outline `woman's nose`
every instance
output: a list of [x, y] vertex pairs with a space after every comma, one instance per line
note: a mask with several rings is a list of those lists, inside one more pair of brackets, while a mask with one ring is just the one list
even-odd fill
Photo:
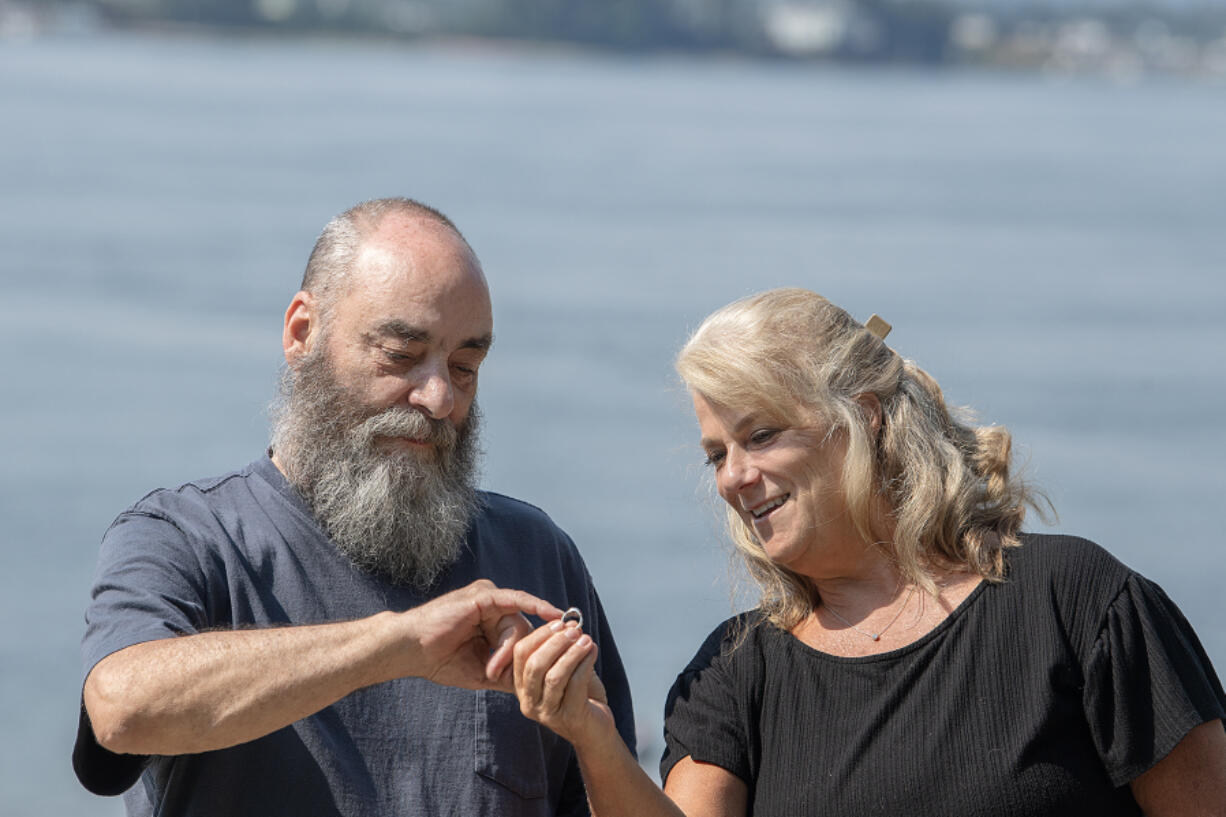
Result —
[[721, 492], [730, 503], [737, 505], [728, 497], [733, 497], [742, 490], [756, 482], [759, 476], [759, 472], [748, 453], [736, 448], [729, 448], [725, 454], [725, 458], [719, 473]]

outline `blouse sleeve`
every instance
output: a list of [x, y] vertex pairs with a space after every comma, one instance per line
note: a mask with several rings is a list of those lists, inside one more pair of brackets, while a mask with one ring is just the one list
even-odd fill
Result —
[[1163, 759], [1193, 727], [1226, 715], [1226, 695], [1199, 640], [1184, 616], [1159, 586], [1133, 573], [1108, 608], [1086, 666], [1083, 702], [1091, 732], [1113, 785], [1123, 786]]
[[725, 654], [725, 641], [734, 618], [712, 633], [676, 680], [667, 698], [664, 729], [665, 747], [660, 763], [661, 782], [666, 782], [673, 765], [688, 755], [695, 760], [720, 766], [748, 783], [753, 780], [748, 737], [754, 732], [748, 722], [745, 673], [737, 671], [736, 663], [745, 659], [753, 646], [740, 643], [732, 655]]

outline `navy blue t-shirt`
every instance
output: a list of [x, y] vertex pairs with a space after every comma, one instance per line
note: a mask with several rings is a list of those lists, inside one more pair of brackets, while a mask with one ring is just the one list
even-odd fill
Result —
[[[598, 666], [622, 738], [634, 749], [634, 727], [627, 679], [596, 591], [573, 542], [540, 509], [495, 493], [482, 493], [483, 508], [471, 526], [461, 557], [427, 595], [355, 569], [324, 534], [305, 503], [266, 456], [235, 473], [149, 494], [118, 517], [104, 536], [82, 650], [85, 675], [105, 656], [137, 643], [213, 629], [320, 623], [361, 618], [386, 610], [403, 611], [480, 578], [535, 594], [562, 608], [582, 609], [585, 629], [599, 645]], [[249, 743], [201, 754], [146, 758], [114, 755], [98, 746], [84, 714], [73, 759], [79, 778], [92, 792], [125, 794], [128, 811], [133, 815], [446, 815], [530, 815], [587, 814], [586, 800], [571, 746], [552, 732], [523, 717], [514, 696], [502, 692], [453, 689], [409, 677], [361, 689], [311, 716]]]

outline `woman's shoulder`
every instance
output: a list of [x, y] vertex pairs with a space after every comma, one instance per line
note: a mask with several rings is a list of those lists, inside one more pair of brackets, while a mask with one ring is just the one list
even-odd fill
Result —
[[682, 671], [681, 675], [694, 674], [717, 664], [725, 667], [741, 663], [747, 657], [760, 654], [773, 633], [778, 631], [760, 610], [755, 608], [737, 614], [723, 621], [708, 634]]
[[[783, 634], [756, 608], [731, 617], [720, 623], [704, 640], [694, 655], [677, 676], [670, 690], [665, 705], [666, 717], [671, 718], [675, 708], [685, 701], [720, 702], [717, 708], [752, 711], [759, 696], [766, 676], [767, 653], [775, 633]], [[681, 706], [682, 711], [692, 712], [693, 706]]]
[[1084, 646], [1097, 636], [1108, 611], [1136, 574], [1100, 545], [1082, 537], [1056, 534], [1022, 534], [1020, 546], [1006, 550], [1007, 567], [1003, 585], [1012, 597], [1018, 599], [1029, 615], [1042, 618], [1054, 611], [1067, 637]]
[[1119, 587], [1133, 572], [1104, 548], [1091, 540], [1076, 536], [1061, 534], [1036, 534], [1024, 533], [1019, 535], [1020, 546], [1006, 549], [1006, 580], [1048, 578], [1059, 583], [1071, 581], [1078, 585], [1087, 581]]

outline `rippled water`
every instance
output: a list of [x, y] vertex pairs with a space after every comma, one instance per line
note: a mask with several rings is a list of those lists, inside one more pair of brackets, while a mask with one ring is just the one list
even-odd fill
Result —
[[686, 402], [670, 371], [670, 358], [688, 330], [713, 308], [749, 292], [781, 284], [814, 287], [863, 318], [877, 311], [896, 326], [890, 343], [938, 376], [952, 401], [977, 405], [984, 419], [1012, 426], [1022, 454], [1061, 512], [1060, 529], [1092, 537], [1162, 584], [1183, 607], [1220, 667], [1226, 665], [1221, 596], [1226, 393], [1226, 246], [1219, 230], [1226, 208], [1226, 88], [1159, 79], [1129, 86], [1006, 75], [842, 71], [810, 66], [329, 43], [106, 36], [0, 43], [0, 337], [4, 343], [0, 494], [3, 546], [0, 798], [6, 815], [116, 814], [118, 805], [81, 792], [68, 767], [79, 682], [76, 646], [98, 539], [113, 515], [151, 488], [234, 468], [260, 452], [278, 361], [280, 320], [316, 232], [335, 211], [374, 195], [408, 194], [439, 206], [460, 224], [481, 256], [493, 285], [498, 343], [483, 375], [488, 486], [542, 505], [576, 537], [598, 581], [633, 679], [646, 761], [658, 754], [662, 698], [673, 675], [732, 604], [716, 508], [705, 483]]

